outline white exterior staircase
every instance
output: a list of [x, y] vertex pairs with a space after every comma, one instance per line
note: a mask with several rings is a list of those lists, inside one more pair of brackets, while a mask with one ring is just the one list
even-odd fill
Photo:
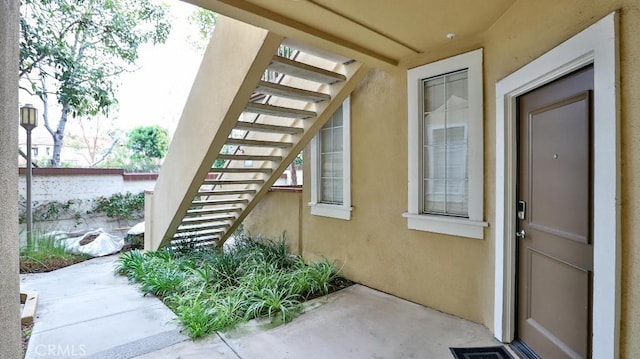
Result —
[[[147, 194], [145, 213], [145, 248], [154, 250], [168, 244], [189, 243], [194, 246], [214, 245], [221, 246], [265, 194], [295, 157], [309, 142], [365, 75], [366, 71], [362, 64], [335, 56], [324, 58], [316, 55], [325, 53], [305, 48], [294, 52], [292, 58], [278, 56], [276, 52], [285, 39], [278, 35], [231, 19], [220, 17], [195, 81], [154, 190]], [[264, 76], [267, 69], [272, 76]]]

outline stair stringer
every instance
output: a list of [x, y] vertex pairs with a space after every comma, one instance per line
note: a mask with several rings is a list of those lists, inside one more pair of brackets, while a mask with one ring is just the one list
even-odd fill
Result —
[[146, 226], [145, 237], [146, 249], [155, 250], [170, 242], [222, 147], [277, 49], [283, 39], [280, 35], [228, 18], [220, 16], [198, 72], [155, 186], [153, 195], [146, 197], [152, 201], [145, 209], [145, 217], [149, 222]]
[[294, 143], [293, 147], [286, 151], [280, 150], [278, 152], [283, 155], [283, 159], [278, 165], [257, 192], [250, 200], [243, 210], [217, 242], [217, 247], [222, 247], [225, 241], [229, 238], [244, 219], [268, 192], [271, 187], [294, 159], [309, 143], [338, 108], [346, 98], [350, 95], [369, 70], [361, 63], [355, 62], [347, 65], [339, 65], [344, 68], [342, 72], [347, 76], [347, 81], [341, 83], [328, 86], [328, 92], [331, 96], [331, 100], [311, 105], [315, 109], [304, 108], [308, 110], [315, 110], [318, 114], [316, 118], [312, 120], [295, 120], [302, 121], [304, 129], [304, 133], [300, 135], [290, 135], [286, 136]]

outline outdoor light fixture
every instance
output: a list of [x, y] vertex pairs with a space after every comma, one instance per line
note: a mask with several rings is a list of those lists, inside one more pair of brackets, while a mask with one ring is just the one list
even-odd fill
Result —
[[26, 179], [26, 222], [27, 246], [32, 245], [31, 239], [32, 225], [32, 202], [31, 193], [32, 171], [32, 155], [31, 132], [37, 125], [37, 109], [31, 104], [27, 104], [20, 108], [20, 125], [27, 131], [27, 156]]
[[31, 104], [27, 104], [20, 108], [20, 125], [28, 131], [30, 131], [37, 126], [37, 109]]

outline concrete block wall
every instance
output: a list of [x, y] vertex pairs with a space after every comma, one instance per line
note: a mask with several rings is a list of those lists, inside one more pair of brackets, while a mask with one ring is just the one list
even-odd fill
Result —
[[[65, 202], [71, 199], [84, 200], [92, 200], [102, 196], [107, 197], [117, 193], [131, 192], [135, 194], [154, 188], [157, 174], [126, 174], [120, 169], [93, 169], [57, 168], [37, 168], [33, 170], [32, 185], [32, 199], [36, 202], [54, 201]], [[26, 182], [24, 169], [20, 169], [19, 188], [19, 195], [25, 196], [26, 190]]]
[[[134, 224], [143, 220], [143, 212], [134, 214], [130, 220], [122, 220], [110, 218], [103, 214], [85, 214], [93, 209], [95, 199], [102, 197], [108, 197], [114, 194], [130, 192], [136, 194], [154, 188], [157, 174], [123, 173], [122, 169], [103, 169], [53, 168], [38, 168], [33, 170], [32, 197], [34, 204], [34, 209], [43, 204], [50, 202], [66, 203], [70, 200], [74, 202], [73, 206], [68, 212], [62, 211], [50, 220], [40, 221], [34, 216], [34, 226], [37, 230], [46, 232], [54, 230], [67, 231], [79, 231], [91, 229], [102, 228], [112, 234], [124, 236], [128, 228]], [[26, 195], [26, 182], [24, 169], [20, 169], [18, 193], [23, 199]], [[20, 224], [21, 232], [24, 238], [24, 224]]]

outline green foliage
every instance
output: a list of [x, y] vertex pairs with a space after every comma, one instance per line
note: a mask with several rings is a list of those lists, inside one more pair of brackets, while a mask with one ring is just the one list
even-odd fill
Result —
[[20, 270], [22, 273], [45, 272], [53, 270], [79, 262], [89, 258], [85, 255], [77, 255], [72, 253], [65, 248], [62, 241], [58, 240], [54, 234], [48, 233], [38, 229], [34, 229], [31, 233], [31, 239], [26, 241], [26, 245], [20, 247]]
[[304, 154], [303, 156], [303, 151], [302, 151], [295, 157], [294, 161], [294, 165], [299, 167], [303, 165], [303, 160]]
[[206, 44], [210, 37], [213, 30], [214, 30], [217, 20], [218, 14], [203, 8], [199, 8], [193, 12], [189, 17], [189, 22], [197, 27], [199, 36], [195, 39], [190, 39], [196, 49], [202, 51], [206, 46]]
[[216, 331], [230, 329], [243, 322], [255, 318], [266, 317], [274, 321], [291, 321], [302, 309], [301, 302], [308, 298], [327, 293], [336, 274], [334, 266], [326, 260], [306, 265], [301, 257], [288, 253], [284, 238], [277, 241], [250, 237], [240, 233], [232, 250], [221, 252], [215, 249], [180, 251], [172, 249], [163, 249], [156, 252], [142, 252], [135, 250], [122, 254], [117, 263], [116, 273], [127, 276], [130, 280], [140, 283], [142, 291], [160, 296], [175, 313], [192, 338], [198, 338]]
[[188, 331], [188, 334], [193, 338], [199, 338], [211, 333], [214, 329], [213, 328], [214, 320], [213, 316], [205, 304], [197, 298], [189, 297], [179, 297], [175, 296], [171, 298], [175, 300], [173, 308], [174, 311]]
[[[65, 220], [74, 219], [76, 227], [81, 224], [88, 218], [96, 213], [104, 213], [107, 217], [114, 218], [121, 220], [141, 219], [144, 209], [144, 193], [133, 194], [128, 192], [126, 193], [117, 193], [109, 197], [101, 197], [91, 200], [73, 199], [62, 202], [56, 201], [33, 202], [33, 222]], [[20, 223], [24, 223], [26, 215], [26, 200], [24, 196], [20, 196], [18, 218]]]
[[143, 252], [137, 250], [133, 250], [121, 254], [116, 263], [114, 270], [116, 274], [123, 275], [127, 276], [128, 279], [134, 281], [142, 278], [144, 274], [142, 266], [146, 262], [146, 258]]
[[22, 89], [41, 98], [45, 107], [48, 107], [48, 95], [53, 94], [62, 108], [60, 120], [57, 125], [50, 124], [46, 110], [44, 121], [54, 140], [53, 166], [58, 166], [60, 161], [59, 154], [68, 117], [94, 116], [100, 113], [107, 115], [110, 109], [117, 104], [116, 94], [118, 85], [118, 76], [124, 72], [134, 70], [140, 45], [147, 43], [165, 43], [171, 27], [166, 5], [157, 5], [153, 0], [23, 0], [21, 4], [20, 35], [20, 53], [19, 76], [25, 85]]
[[[223, 168], [225, 165], [227, 161], [222, 159], [216, 159], [213, 164], [213, 168]], [[223, 145], [223, 146], [220, 152], [222, 154], [228, 154], [233, 153], [228, 145]]]
[[127, 147], [133, 152], [133, 158], [137, 160], [148, 158], [160, 159], [164, 157], [168, 149], [169, 141], [168, 131], [163, 127], [156, 125], [150, 126], [140, 126], [135, 128], [128, 133]]
[[[40, 75], [57, 80], [60, 84], [57, 94], [60, 105], [68, 105], [76, 116], [93, 115], [106, 110], [115, 103], [115, 83], [114, 78], [134, 64], [138, 56], [138, 46], [147, 42], [164, 43], [171, 29], [166, 6], [155, 5], [151, 0], [107, 0], [103, 1], [91, 0], [86, 1], [66, 0], [24, 0], [22, 4], [21, 12], [20, 65], [20, 77], [40, 68]], [[36, 82], [32, 82], [33, 90], [41, 90]]]
[[250, 304], [246, 313], [246, 318], [256, 318], [264, 316], [273, 319], [277, 314], [281, 315], [281, 319], [285, 322], [292, 320], [301, 310], [299, 295], [290, 293], [289, 289], [281, 287], [272, 287], [266, 286], [252, 293], [248, 300]]
[[133, 194], [129, 192], [124, 193], [116, 193], [109, 197], [100, 197], [95, 200], [94, 212], [106, 214], [108, 218], [115, 218], [125, 220], [132, 219], [135, 214], [144, 211], [144, 191], [137, 194]]
[[[76, 224], [79, 225], [82, 221], [82, 213], [80, 210], [83, 204], [83, 200], [69, 200], [65, 202], [53, 201], [48, 201], [42, 202], [34, 201], [32, 205], [33, 221], [50, 221], [57, 220], [61, 218], [72, 218], [76, 220]], [[19, 223], [24, 223], [26, 215], [26, 199], [21, 195], [19, 203]]]

